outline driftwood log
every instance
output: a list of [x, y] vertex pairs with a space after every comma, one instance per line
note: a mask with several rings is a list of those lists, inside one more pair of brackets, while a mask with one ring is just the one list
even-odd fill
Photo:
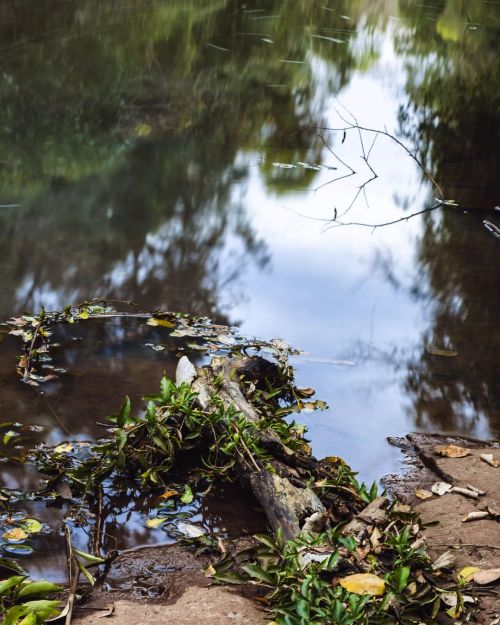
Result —
[[[332, 469], [306, 453], [289, 449], [272, 430], [262, 430], [259, 434], [259, 443], [268, 453], [271, 459], [264, 468], [245, 456], [238, 457], [238, 468], [241, 476], [263, 508], [274, 533], [281, 528], [285, 540], [293, 539], [303, 530], [320, 531], [332, 520], [346, 517], [360, 508], [354, 492], [346, 488], [341, 497], [331, 493], [326, 506], [309, 485], [312, 478], [316, 480], [331, 477]], [[184, 355], [179, 362], [176, 375], [176, 383], [188, 382], [197, 393], [201, 408], [209, 408], [214, 390], [226, 406], [233, 406], [251, 422], [257, 422], [261, 419], [258, 411], [247, 399], [242, 391], [241, 380], [249, 369], [253, 370], [255, 361], [249, 358], [214, 357], [208, 367], [196, 368]]]

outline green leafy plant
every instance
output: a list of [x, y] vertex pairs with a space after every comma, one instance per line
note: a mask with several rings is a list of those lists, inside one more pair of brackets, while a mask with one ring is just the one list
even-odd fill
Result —
[[46, 598], [62, 590], [60, 586], [47, 581], [33, 581], [24, 575], [14, 575], [0, 582], [0, 611], [1, 625], [41, 625], [49, 618], [58, 614], [59, 601]]

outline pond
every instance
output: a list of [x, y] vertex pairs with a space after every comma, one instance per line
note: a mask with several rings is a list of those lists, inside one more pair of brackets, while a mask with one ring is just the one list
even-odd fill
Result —
[[[400, 466], [400, 454], [385, 439], [412, 431], [454, 432], [479, 437], [498, 437], [500, 430], [500, 239], [498, 152], [500, 101], [499, 41], [500, 5], [492, 1], [254, 0], [115, 0], [15, 0], [0, 5], [0, 146], [0, 319], [44, 308], [54, 310], [95, 297], [134, 301], [145, 307], [187, 312], [237, 327], [241, 335], [285, 339], [303, 352], [293, 360], [299, 384], [313, 387], [330, 408], [299, 416], [307, 425], [315, 456], [340, 455], [369, 482]], [[88, 440], [97, 434], [96, 424], [119, 406], [126, 392], [139, 404], [141, 395], [155, 390], [163, 371], [174, 372], [173, 356], [152, 351], [142, 329], [101, 325], [63, 337], [60, 360], [71, 372], [39, 389], [21, 384], [15, 372], [16, 342], [0, 333], [0, 421], [31, 425], [31, 438], [53, 444], [70, 439]], [[2, 476], [4, 487], [25, 486], [32, 477], [6, 466]], [[120, 539], [123, 547], [146, 541], [142, 520]]]

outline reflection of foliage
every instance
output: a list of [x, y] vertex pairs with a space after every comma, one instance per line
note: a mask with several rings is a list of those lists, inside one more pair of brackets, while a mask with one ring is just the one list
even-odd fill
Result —
[[500, 301], [492, 259], [498, 258], [498, 241], [484, 233], [481, 228], [466, 230], [463, 218], [447, 211], [440, 221], [432, 218], [427, 219], [420, 247], [420, 262], [428, 275], [432, 307], [432, 326], [423, 337], [424, 344], [433, 347], [454, 349], [459, 355], [455, 358], [438, 357], [424, 350], [409, 362], [407, 387], [413, 396], [417, 425], [423, 428], [431, 426], [444, 430], [452, 428], [463, 431], [474, 430], [480, 417], [486, 416], [493, 430], [498, 430], [500, 423], [500, 412], [498, 402], [500, 395], [500, 381], [497, 367], [500, 335], [497, 330]]
[[448, 0], [433, 12], [432, 19], [426, 19], [429, 9], [411, 2], [401, 1], [401, 11], [414, 26], [410, 33], [397, 36], [397, 50], [408, 57], [408, 74], [407, 91], [411, 99], [407, 109], [401, 111], [401, 126], [403, 134], [413, 139], [416, 148], [426, 156], [437, 178], [447, 189], [446, 196], [465, 206], [477, 206], [491, 209], [498, 200], [495, 184], [497, 180], [496, 151], [500, 126], [500, 73], [498, 69], [498, 30], [491, 27], [492, 19], [500, 17], [500, 9], [495, 5]]
[[[19, 308], [37, 308], [42, 304], [51, 305], [44, 293], [56, 291], [63, 301], [81, 300], [90, 295], [95, 276], [99, 276], [99, 294], [108, 298], [125, 299], [132, 293], [146, 305], [177, 308], [188, 302], [192, 313], [217, 314], [220, 286], [238, 275], [246, 258], [251, 258], [263, 265], [267, 260], [265, 249], [255, 235], [239, 205], [230, 198], [230, 186], [242, 173], [238, 167], [223, 165], [224, 154], [213, 160], [194, 139], [181, 145], [138, 145], [121, 168], [107, 176], [86, 178], [77, 183], [57, 184], [38, 203], [4, 217], [0, 237], [5, 255], [19, 259], [19, 264], [2, 265], [2, 283], [16, 289], [4, 302], [7, 314], [14, 300]], [[233, 255], [222, 253], [229, 245]], [[24, 255], [29, 248], [31, 254], [25, 263]], [[30, 224], [37, 222], [34, 231]]]
[[[495, 5], [448, 0], [434, 9], [406, 1], [400, 3], [402, 14], [414, 26], [409, 35], [398, 35], [397, 44], [399, 52], [408, 55], [408, 93], [411, 98], [406, 109], [401, 111], [401, 131], [427, 159], [428, 165], [443, 187], [446, 197], [452, 198], [464, 206], [491, 209], [498, 200], [496, 149], [500, 124], [500, 75], [498, 71], [498, 30], [490, 27], [494, 16], [500, 10]], [[435, 347], [448, 347], [460, 353], [455, 359], [441, 358], [425, 351], [410, 361], [407, 385], [414, 398], [417, 426], [472, 431], [481, 416], [486, 416], [492, 428], [498, 428], [499, 418], [498, 400], [500, 389], [497, 371], [494, 366], [499, 347], [497, 325], [500, 306], [493, 268], [498, 262], [498, 242], [486, 232], [474, 217], [468, 220], [453, 211], [446, 211], [439, 220], [433, 216], [426, 219], [419, 251], [421, 269], [419, 284], [425, 274], [429, 281], [429, 305], [433, 306], [432, 326], [423, 336], [423, 343]]]
[[[11, 3], [0, 7], [0, 30], [4, 44], [1, 59], [5, 79], [0, 94], [0, 147], [9, 157], [0, 170], [2, 194], [5, 202], [26, 202], [24, 208], [2, 209], [0, 237], [5, 255], [18, 261], [1, 267], [6, 315], [23, 308], [34, 309], [43, 304], [53, 307], [96, 294], [123, 299], [132, 295], [146, 304], [188, 309], [191, 313], [217, 314], [221, 287], [235, 280], [250, 257], [263, 265], [267, 257], [231, 188], [248, 174], [237, 155], [241, 149], [263, 152], [264, 160], [318, 161], [321, 154], [315, 132], [296, 133], [301, 126], [320, 124], [324, 90], [316, 89], [310, 62], [312, 58], [334, 60], [325, 75], [333, 92], [346, 82], [356, 59], [349, 47], [316, 37], [338, 27], [347, 41], [354, 27], [324, 9], [322, 2], [266, 0], [257, 14], [230, 0], [190, 2], [184, 0], [131, 2], [120, 1], [112, 3], [96, 2], [63, 3], [56, 13], [48, 3]], [[305, 169], [291, 183], [296, 187], [308, 186], [314, 173]], [[262, 169], [268, 187], [281, 191], [272, 171]]]

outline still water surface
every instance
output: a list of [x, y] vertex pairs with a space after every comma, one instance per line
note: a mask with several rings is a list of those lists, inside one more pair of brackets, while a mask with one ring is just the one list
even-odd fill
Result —
[[[44, 307], [51, 310], [95, 296], [133, 300], [145, 306], [201, 314], [238, 327], [245, 335], [283, 338], [306, 353], [294, 359], [299, 384], [315, 387], [330, 409], [304, 415], [316, 456], [341, 455], [369, 481], [397, 468], [400, 454], [384, 438], [414, 430], [456, 432], [482, 437], [500, 435], [500, 241], [483, 221], [500, 227], [498, 153], [500, 106], [500, 2], [476, 0], [409, 1], [337, 0], [118, 0], [114, 2], [16, 0], [0, 5], [0, 245], [0, 318]], [[155, 389], [162, 371], [174, 372], [174, 360], [143, 345], [149, 340], [140, 328], [83, 328], [75, 335], [66, 339], [59, 359], [75, 373], [46, 388], [45, 395], [18, 382], [14, 368], [17, 345], [8, 337], [0, 346], [0, 419], [45, 426], [41, 437], [49, 443], [97, 435], [95, 422], [114, 411], [127, 391], [135, 399]], [[347, 127], [354, 118], [364, 127], [387, 130], [419, 157], [456, 208], [443, 207], [382, 228], [332, 224], [331, 219], [374, 225], [404, 218], [436, 205], [437, 191], [411, 157], [391, 138], [366, 132], [318, 129]], [[123, 545], [144, 541], [143, 520], [138, 516], [136, 536], [130, 524]], [[5, 469], [5, 486], [29, 479]], [[435, 349], [456, 352], [454, 357], [436, 356]]]

